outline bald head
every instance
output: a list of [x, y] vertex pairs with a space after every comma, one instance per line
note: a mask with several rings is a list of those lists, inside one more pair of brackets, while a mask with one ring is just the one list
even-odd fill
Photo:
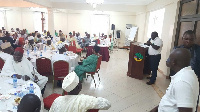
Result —
[[170, 55], [167, 61], [167, 66], [171, 68], [173, 70], [177, 72], [183, 68], [186, 67], [190, 66], [190, 62], [191, 56], [189, 50], [188, 50], [184, 48], [177, 48], [179, 49], [175, 49]]
[[18, 104], [18, 108], [17, 112], [40, 112], [41, 106], [41, 102], [38, 96], [37, 96], [33, 94], [28, 94], [24, 96], [21, 101], [19, 105]]

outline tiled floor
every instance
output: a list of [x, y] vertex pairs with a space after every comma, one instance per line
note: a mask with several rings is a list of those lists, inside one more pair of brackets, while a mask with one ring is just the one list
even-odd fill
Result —
[[[111, 108], [108, 110], [99, 111], [102, 112], [145, 112], [149, 111], [153, 108], [159, 104], [160, 99], [161, 99], [157, 93], [154, 89], [155, 87], [150, 86], [146, 85], [147, 79], [142, 80], [138, 80], [133, 78], [131, 78], [126, 75], [128, 67], [129, 50], [117, 49], [116, 49], [110, 54], [110, 58], [109, 62], [105, 62], [103, 61], [101, 65], [101, 70], [99, 71], [101, 79], [99, 83], [98, 78], [96, 74], [95, 77], [98, 86], [96, 88], [94, 87], [94, 83], [91, 77], [90, 77], [86, 80], [84, 80], [82, 90], [80, 94], [84, 94], [91, 95], [97, 97], [103, 97], [107, 99], [111, 102]], [[169, 84], [169, 79], [165, 79], [163, 75], [159, 73], [158, 76], [156, 84], [157, 89], [165, 93], [165, 91]], [[44, 97], [48, 96], [48, 95], [52, 94], [52, 83], [48, 83], [45, 92]], [[55, 87], [54, 92], [58, 93], [62, 93], [62, 89], [60, 88], [56, 88]]]

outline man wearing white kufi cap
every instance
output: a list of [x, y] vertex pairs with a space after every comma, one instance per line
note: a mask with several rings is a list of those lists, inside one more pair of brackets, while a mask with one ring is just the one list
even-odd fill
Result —
[[24, 45], [24, 49], [27, 50], [33, 50], [34, 48], [33, 44], [34, 46], [34, 37], [33, 36], [29, 36], [28, 39], [28, 43]]
[[[11, 42], [7, 42], [5, 43], [1, 43], [1, 44], [0, 48], [1, 46], [0, 54], [0, 58], [2, 58], [5, 62], [10, 56], [11, 58], [14, 52], [14, 50], [10, 43]], [[2, 51], [1, 52], [1, 50], [2, 50]]]
[[110, 108], [111, 106], [110, 102], [106, 99], [99, 97], [95, 97], [87, 95], [76, 95], [81, 91], [82, 87], [81, 83], [79, 83], [79, 79], [75, 72], [71, 72], [71, 73], [67, 75], [64, 79], [62, 87], [64, 90], [68, 92], [68, 95], [62, 96], [59, 97], [55, 99], [51, 107], [49, 112], [85, 112], [91, 109], [97, 109], [106, 110]]

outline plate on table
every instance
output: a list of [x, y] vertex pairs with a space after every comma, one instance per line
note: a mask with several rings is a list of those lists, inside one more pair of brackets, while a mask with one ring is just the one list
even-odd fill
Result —
[[7, 100], [11, 98], [11, 95], [0, 95], [0, 100]]

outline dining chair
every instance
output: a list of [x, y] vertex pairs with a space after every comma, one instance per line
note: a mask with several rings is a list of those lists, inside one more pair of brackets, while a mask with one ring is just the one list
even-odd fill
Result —
[[4, 61], [0, 56], [0, 71], [1, 71], [3, 67], [5, 62]]
[[64, 80], [64, 79], [69, 73], [69, 63], [65, 61], [61, 60], [54, 62], [53, 65], [53, 88], [54, 90], [54, 86], [55, 80]]
[[102, 56], [99, 56], [97, 62], [96, 70], [93, 72], [86, 72], [86, 81], [88, 76], [90, 76], [87, 74], [90, 74], [94, 81], [95, 85], [96, 88], [96, 85], [95, 80], [93, 74], [94, 76], [97, 72], [98, 74], [99, 80], [100, 82], [99, 72], [102, 59]]
[[60, 94], [54, 93], [50, 95], [43, 99], [44, 104], [44, 108], [48, 110], [50, 110], [51, 106], [56, 98], [58, 98], [60, 96], [69, 94], [67, 92], [63, 90], [63, 94], [62, 95]]
[[51, 76], [52, 75], [52, 71], [51, 60], [47, 58], [43, 57], [36, 59], [36, 64], [38, 73], [42, 75], [43, 76]]

